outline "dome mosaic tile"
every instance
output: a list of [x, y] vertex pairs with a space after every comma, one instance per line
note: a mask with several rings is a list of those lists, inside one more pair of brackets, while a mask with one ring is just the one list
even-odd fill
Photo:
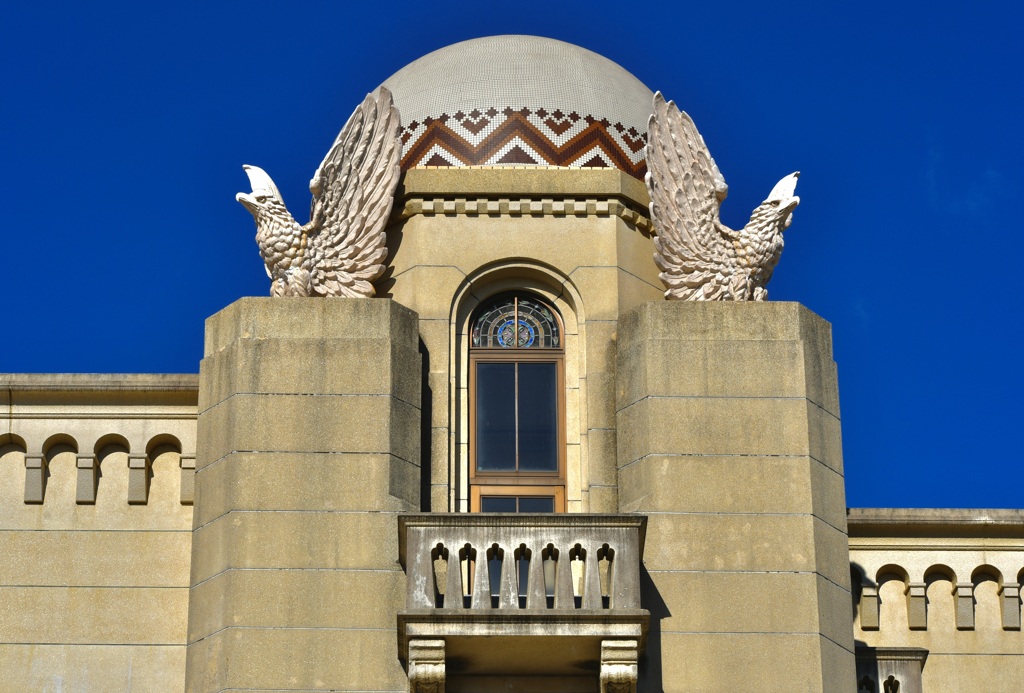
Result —
[[641, 180], [646, 170], [644, 149], [653, 93], [622, 67], [588, 50], [556, 40], [529, 36], [495, 36], [463, 42], [435, 51], [405, 67], [383, 83], [391, 90], [402, 116], [403, 170], [419, 166], [481, 166], [522, 165], [617, 168]]

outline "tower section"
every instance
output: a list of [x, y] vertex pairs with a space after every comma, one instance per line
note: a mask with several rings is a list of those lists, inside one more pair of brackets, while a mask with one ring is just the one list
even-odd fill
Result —
[[201, 366], [186, 681], [187, 691], [258, 690], [402, 690], [407, 682], [396, 652], [394, 614], [405, 601], [405, 576], [397, 563], [396, 514], [420, 509], [419, 437], [421, 373], [416, 314], [392, 301], [356, 299], [245, 298], [229, 306], [206, 321], [205, 357]]
[[851, 606], [837, 380], [829, 324], [797, 303], [670, 302], [647, 303], [621, 316], [616, 371], [619, 511], [648, 515], [643, 603], [651, 612], [647, 667], [641, 667], [641, 689], [674, 691], [850, 691], [855, 667], [850, 618]]

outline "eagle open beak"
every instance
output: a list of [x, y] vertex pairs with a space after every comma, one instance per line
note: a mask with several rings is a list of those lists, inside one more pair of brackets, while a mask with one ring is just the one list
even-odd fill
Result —
[[240, 202], [247, 209], [252, 213], [255, 213], [258, 207], [256, 200], [251, 195], [240, 192], [236, 194], [236, 201]]
[[800, 199], [795, 197], [795, 189], [800, 173], [796, 171], [780, 180], [771, 191], [765, 201], [780, 200], [784, 200], [790, 198], [795, 198], [798, 204]]
[[256, 166], [248, 165], [244, 165], [243, 168], [249, 179], [253, 195], [261, 195], [272, 196], [278, 199], [282, 199], [275, 184], [268, 174], [262, 169]]

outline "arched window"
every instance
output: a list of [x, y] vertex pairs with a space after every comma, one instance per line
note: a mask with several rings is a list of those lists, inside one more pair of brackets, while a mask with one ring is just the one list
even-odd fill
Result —
[[518, 293], [501, 295], [480, 306], [471, 320], [470, 374], [470, 475], [471, 510], [485, 512], [561, 512], [565, 510], [564, 355], [560, 317], [552, 307], [532, 295]]

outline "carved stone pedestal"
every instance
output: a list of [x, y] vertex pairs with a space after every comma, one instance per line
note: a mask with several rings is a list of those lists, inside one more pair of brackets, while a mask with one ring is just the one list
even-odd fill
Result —
[[606, 640], [601, 643], [600, 681], [600, 693], [636, 693], [638, 673], [638, 643], [634, 640]]
[[445, 641], [438, 639], [415, 639], [408, 642], [408, 665], [409, 693], [445, 693]]

